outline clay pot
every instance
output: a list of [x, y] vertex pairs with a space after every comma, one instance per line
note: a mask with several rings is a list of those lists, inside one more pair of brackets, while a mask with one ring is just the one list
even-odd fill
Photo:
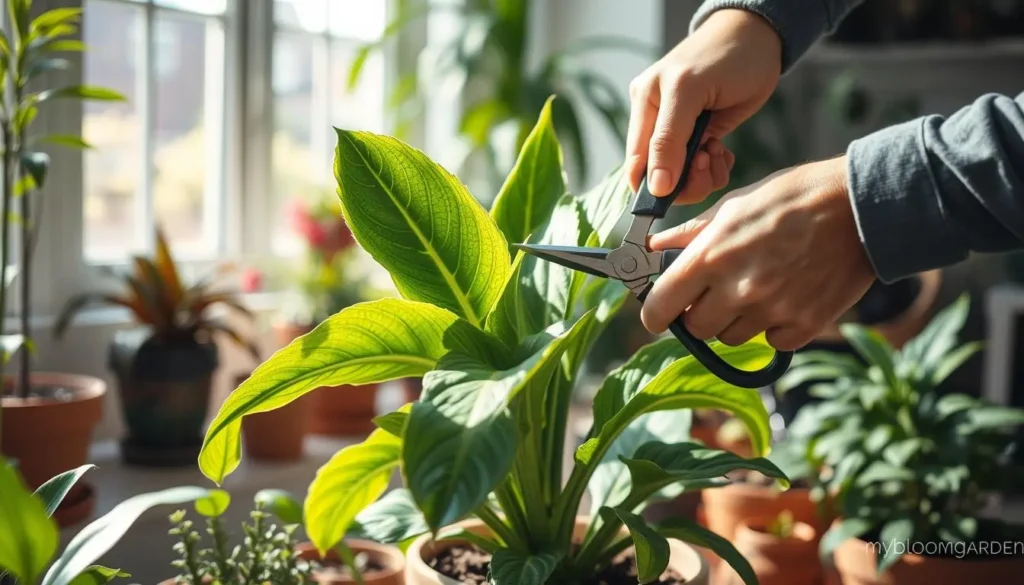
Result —
[[[373, 561], [386, 568], [381, 571], [362, 575], [365, 585], [404, 585], [405, 581], [404, 574], [406, 563], [405, 558], [399, 549], [370, 541], [353, 539], [344, 541], [354, 554], [366, 553]], [[324, 564], [337, 566], [340, 562], [336, 552], [332, 551], [328, 554], [325, 560], [321, 560], [319, 554], [312, 543], [302, 543], [295, 546], [300, 558], [311, 561], [318, 561]], [[356, 582], [352, 579], [341, 575], [333, 571], [314, 572], [313, 578], [315, 582], [324, 585], [347, 585]]]
[[989, 556], [978, 559], [958, 559], [954, 557], [937, 557], [906, 554], [881, 576], [876, 573], [877, 559], [876, 546], [859, 539], [849, 539], [837, 547], [834, 553], [835, 564], [842, 585], [957, 585], [965, 583], [1001, 584], [1019, 582], [1024, 571], [1024, 556]]
[[[34, 490], [54, 476], [85, 464], [94, 429], [101, 420], [106, 385], [103, 380], [88, 376], [69, 374], [36, 372], [31, 374], [32, 387], [59, 387], [70, 391], [70, 398], [66, 400], [6, 396], [2, 398], [3, 419], [0, 450], [5, 456], [18, 460], [18, 468], [28, 487]], [[61, 527], [75, 524], [90, 516], [95, 506], [95, 491], [86, 481], [79, 481], [53, 516]], [[4, 384], [9, 388], [14, 382], [8, 377]]]
[[[457, 540], [434, 542], [428, 533], [416, 539], [407, 551], [406, 581], [407, 585], [460, 585], [457, 581], [442, 575], [429, 567], [428, 561], [441, 552], [458, 544], [466, 544]], [[696, 550], [689, 545], [677, 540], [670, 539], [671, 554], [669, 568], [676, 570], [685, 578], [686, 585], [709, 585], [709, 571], [706, 561]], [[488, 528], [478, 520], [467, 520], [457, 524], [471, 532], [479, 534], [489, 534]], [[577, 517], [574, 536], [580, 539], [584, 536], [589, 525], [589, 518]], [[623, 527], [622, 534], [627, 535], [627, 530]]]
[[[282, 407], [270, 411], [248, 415], [242, 419], [242, 430], [245, 453], [247, 457], [257, 460], [277, 462], [295, 461], [301, 459], [304, 453], [304, 443], [310, 417], [311, 398], [307, 394]], [[236, 387], [247, 379], [248, 374], [237, 377]]]
[[[377, 384], [354, 386], [322, 387], [308, 394], [310, 405], [307, 411], [311, 415], [308, 424], [308, 432], [319, 435], [336, 436], [357, 436], [369, 434], [376, 428], [372, 421], [376, 413], [376, 402]], [[276, 322], [273, 327], [277, 344], [283, 347], [303, 335], [312, 331], [313, 327], [284, 322]]]
[[[736, 548], [750, 563], [761, 585], [818, 585], [823, 577], [822, 568], [818, 554], [818, 533], [811, 525], [801, 522], [794, 523], [792, 536], [784, 539], [770, 534], [768, 530], [773, 518], [766, 517], [752, 519], [741, 523], [736, 530], [734, 544]], [[742, 581], [736, 573], [724, 565], [721, 570], [730, 572], [729, 578], [723, 581], [729, 585], [741, 585]]]
[[794, 521], [809, 524], [820, 533], [824, 524], [818, 517], [816, 503], [811, 500], [809, 489], [793, 488], [784, 491], [773, 486], [763, 486], [738, 482], [720, 488], [706, 489], [702, 491], [702, 504], [704, 520], [708, 529], [732, 541], [740, 524], [747, 520], [766, 516], [773, 517], [786, 510], [792, 513]]

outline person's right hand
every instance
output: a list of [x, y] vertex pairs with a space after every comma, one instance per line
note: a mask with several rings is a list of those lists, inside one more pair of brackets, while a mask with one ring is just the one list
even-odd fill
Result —
[[[652, 195], [663, 196], [670, 193], [681, 175], [686, 149], [696, 119], [702, 110], [709, 109], [713, 112], [705, 138], [722, 138], [755, 113], [768, 99], [776, 87], [781, 74], [782, 52], [780, 37], [766, 20], [754, 13], [737, 9], [721, 9], [711, 14], [703, 24], [664, 57], [634, 79], [630, 86], [631, 112], [627, 138], [625, 170], [634, 191], [638, 190], [646, 167], [648, 187]], [[705, 151], [698, 151], [686, 187], [677, 199], [677, 203], [695, 203], [704, 199], [713, 189], [711, 156]]]

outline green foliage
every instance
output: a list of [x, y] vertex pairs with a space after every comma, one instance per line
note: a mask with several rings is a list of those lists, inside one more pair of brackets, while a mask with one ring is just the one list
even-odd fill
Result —
[[[389, 270], [403, 298], [357, 304], [341, 311], [267, 360], [225, 402], [210, 427], [200, 459], [202, 472], [219, 484], [239, 463], [238, 427], [243, 416], [279, 407], [316, 388], [423, 376], [421, 400], [374, 420], [379, 427], [364, 442], [342, 449], [317, 473], [302, 508], [308, 535], [320, 551], [332, 550], [349, 535], [400, 545], [428, 532], [441, 539], [460, 538], [492, 553], [491, 578], [496, 584], [586, 582], [611, 555], [635, 543], [646, 579], [668, 564], [669, 543], [639, 515], [648, 501], [678, 490], [719, 485], [729, 471], [753, 468], [786, 484], [782, 471], [765, 458], [746, 459], [688, 442], [688, 408], [714, 408], [734, 413], [744, 423], [759, 456], [769, 449], [767, 413], [757, 392], [730, 386], [709, 373], [672, 339], [647, 346], [603, 386], [595, 401], [594, 426], [575, 455], [570, 477], [562, 478], [571, 393], [587, 351], [625, 302], [628, 290], [616, 281], [587, 286], [586, 275], [509, 253], [509, 237], [566, 244], [606, 245], [630, 198], [620, 172], [609, 174], [604, 184], [585, 196], [566, 193], [551, 115], [541, 115], [501, 196], [503, 203], [488, 214], [458, 181], [419, 152], [391, 138], [340, 130], [336, 166], [342, 210], [358, 242]], [[747, 370], [766, 364], [773, 350], [761, 339], [739, 348], [715, 347], [731, 363]], [[584, 537], [572, 546], [577, 510], [588, 486], [602, 501]], [[475, 536], [450, 525], [469, 517], [481, 519], [490, 533]], [[685, 526], [675, 533], [687, 540], [708, 542], [707, 534]], [[383, 495], [396, 471], [400, 472], [405, 488]], [[724, 557], [740, 563], [727, 544], [717, 543]]]
[[[822, 539], [822, 553], [827, 553], [848, 537], [866, 537], [923, 542], [962, 542], [977, 537], [978, 519], [988, 493], [1004, 491], [1020, 479], [1006, 464], [1015, 436], [1015, 426], [1024, 423], [1024, 411], [998, 406], [961, 394], [938, 395], [935, 388], [979, 349], [979, 343], [959, 344], [958, 337], [970, 307], [966, 295], [938, 314], [926, 328], [898, 352], [881, 337], [860, 325], [844, 325], [841, 332], [863, 361], [823, 352], [799, 354], [781, 386], [790, 387], [802, 382], [819, 381], [810, 392], [824, 401], [804, 407], [788, 431], [795, 444], [806, 446], [803, 456], [812, 468], [824, 470], [819, 479], [836, 497], [842, 521]], [[900, 558], [891, 546], [890, 554], [879, 557], [878, 571], [883, 572]]]
[[201, 536], [183, 509], [169, 515], [172, 527], [168, 533], [176, 538], [174, 549], [178, 557], [172, 564], [180, 573], [174, 578], [177, 585], [199, 585], [203, 583], [217, 583], [223, 585], [257, 585], [268, 583], [287, 585], [300, 585], [314, 582], [311, 576], [315, 568], [313, 564], [298, 558], [295, 534], [299, 527], [296, 522], [280, 527], [272, 523], [266, 502], [276, 500], [279, 505], [289, 497], [282, 493], [266, 493], [257, 497], [249, 521], [242, 524], [244, 538], [242, 546], [229, 547], [230, 536], [224, 528], [222, 516], [231, 501], [226, 491], [214, 490], [194, 503], [196, 512], [205, 518], [206, 532], [210, 540], [210, 546], [203, 548]]

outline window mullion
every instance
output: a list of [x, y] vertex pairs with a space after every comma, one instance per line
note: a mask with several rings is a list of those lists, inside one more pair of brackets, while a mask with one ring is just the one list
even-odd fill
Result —
[[225, 154], [226, 84], [225, 52], [226, 38], [224, 25], [220, 19], [207, 21], [204, 76], [204, 94], [203, 119], [206, 157], [203, 205], [203, 238], [205, 243], [210, 244], [217, 255], [224, 251], [224, 210], [227, 198], [227, 185], [225, 169], [226, 158]]
[[140, 57], [139, 70], [142, 73], [137, 76], [139, 102], [143, 120], [142, 140], [142, 175], [141, 193], [136, 199], [136, 207], [138, 232], [136, 234], [136, 248], [146, 251], [152, 250], [154, 246], [155, 213], [154, 202], [155, 144], [157, 84], [156, 69], [156, 9], [151, 0], [144, 5], [142, 31], [143, 45]]
[[314, 159], [311, 163], [316, 166], [312, 171], [318, 179], [325, 180], [329, 175], [323, 169], [330, 168], [332, 160], [330, 155], [331, 149], [328, 143], [328, 133], [327, 129], [331, 123], [331, 103], [330, 94], [331, 84], [330, 57], [331, 41], [329, 35], [317, 35], [313, 48], [314, 52], [313, 101], [311, 112], [311, 143]]

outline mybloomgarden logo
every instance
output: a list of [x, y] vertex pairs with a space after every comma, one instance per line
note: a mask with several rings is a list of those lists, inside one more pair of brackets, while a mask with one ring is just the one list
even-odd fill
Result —
[[1024, 541], [1004, 541], [952, 542], [924, 542], [895, 540], [884, 542], [868, 542], [867, 544], [875, 554], [886, 556], [890, 554], [902, 555], [911, 554], [926, 556], [937, 556], [954, 557], [960, 559], [967, 557], [1006, 556], [1013, 556], [1024, 555]]

